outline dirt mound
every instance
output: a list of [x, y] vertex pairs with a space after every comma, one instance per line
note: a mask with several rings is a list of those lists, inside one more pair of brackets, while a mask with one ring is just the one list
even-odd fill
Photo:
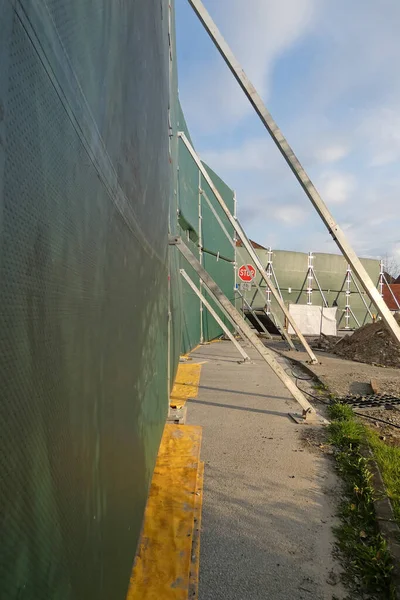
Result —
[[[353, 335], [344, 338], [334, 346], [332, 350], [335, 354], [344, 358], [360, 362], [390, 367], [395, 367], [400, 368], [400, 346], [392, 337], [387, 327], [383, 321], [379, 321], [375, 323], [368, 324], [355, 331]], [[396, 320], [400, 325], [400, 315], [396, 315]]]

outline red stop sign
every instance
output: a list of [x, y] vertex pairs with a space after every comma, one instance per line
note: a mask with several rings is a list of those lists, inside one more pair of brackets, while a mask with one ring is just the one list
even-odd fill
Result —
[[239, 269], [238, 272], [238, 278], [244, 282], [251, 282], [254, 278], [256, 274], [256, 271], [254, 267], [250, 264], [249, 264], [246, 269], [246, 265], [242, 265]]

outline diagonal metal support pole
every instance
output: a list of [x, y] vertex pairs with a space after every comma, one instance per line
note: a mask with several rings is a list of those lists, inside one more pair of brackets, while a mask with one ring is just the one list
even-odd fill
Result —
[[312, 418], [316, 417], [316, 411], [308, 401], [290, 377], [286, 373], [274, 356], [273, 352], [264, 346], [257, 336], [244, 320], [241, 315], [192, 253], [188, 247], [183, 243], [181, 238], [174, 236], [169, 236], [169, 245], [175, 245], [190, 265], [197, 273], [206, 287], [231, 316], [233, 320], [237, 323], [246, 336], [248, 340], [278, 377], [283, 383], [295, 400], [299, 403], [303, 410], [303, 418], [307, 417]]
[[221, 195], [218, 191], [196, 152], [183, 132], [178, 132], [178, 136], [181, 138], [209, 186], [218, 202], [243, 244], [260, 273], [262, 277], [270, 289], [280, 308], [288, 320], [310, 358], [312, 363], [316, 364], [318, 361], [310, 346], [308, 344], [289, 311], [280, 297], [271, 280], [265, 271], [260, 259], [256, 253], [249, 239], [237, 219], [233, 217], [228, 208]]
[[[231, 244], [236, 253], [238, 254], [250, 275], [251, 277], [251, 274], [247, 268], [246, 262], [247, 262], [235, 244], [234, 240], [230, 236], [222, 220], [218, 214], [204, 190], [201, 190], [201, 193], [205, 200], [213, 215], [220, 226], [230, 244]], [[274, 315], [275, 320], [277, 325], [281, 332], [282, 337], [285, 338], [288, 343], [289, 347], [295, 350], [295, 347], [289, 335], [280, 322], [278, 318]], [[255, 283], [258, 291], [262, 294], [262, 290], [255, 280]], [[271, 337], [268, 331], [261, 325], [267, 335]], [[247, 301], [243, 298], [245, 302], [249, 307], [251, 311], [252, 307], [248, 305]]]
[[196, 286], [184, 269], [180, 269], [181, 274], [188, 284], [198, 297], [202, 303], [208, 310], [218, 324], [224, 332], [226, 336], [230, 339], [244, 359], [244, 361], [250, 361], [250, 358], [223, 322], [210, 304]]
[[400, 344], [400, 328], [383, 299], [375, 287], [365, 268], [347, 240], [343, 232], [329, 211], [311, 180], [304, 169], [275, 121], [265, 106], [260, 96], [247, 76], [201, 1], [202, 0], [188, 0], [210, 37], [264, 125], [307, 196], [323, 221], [332, 237], [350, 265], [371, 300], [375, 305], [381, 317], [387, 325], [390, 332], [394, 339]]
[[383, 275], [383, 281], [386, 285], [394, 301], [397, 306], [397, 309], [400, 310], [400, 305], [393, 291], [390, 286], [392, 284], [389, 284], [385, 275], [384, 273]]
[[247, 301], [243, 294], [241, 293], [239, 289], [234, 290], [237, 292], [242, 299], [247, 308], [251, 313], [253, 317], [259, 325], [262, 330], [269, 339], [272, 339], [272, 336], [260, 320], [253, 309]]

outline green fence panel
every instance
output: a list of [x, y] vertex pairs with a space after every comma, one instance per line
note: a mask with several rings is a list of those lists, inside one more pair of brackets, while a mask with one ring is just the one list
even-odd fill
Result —
[[169, 98], [168, 3], [164, 0], [136, 0], [124, 3], [88, 0], [0, 1], [0, 245], [0, 477], [1, 597], [8, 600], [50, 600], [124, 599], [139, 537], [148, 490], [167, 411], [168, 216], [170, 199], [170, 179], [168, 116]]

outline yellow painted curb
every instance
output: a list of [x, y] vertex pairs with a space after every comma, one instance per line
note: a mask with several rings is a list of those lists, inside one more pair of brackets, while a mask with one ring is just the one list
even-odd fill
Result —
[[198, 596], [200, 561], [200, 541], [202, 514], [203, 494], [204, 472], [204, 462], [201, 462], [199, 466], [197, 483], [194, 518], [194, 529], [192, 542], [190, 574], [189, 579], [189, 600], [197, 600]]
[[188, 600], [190, 572], [196, 573], [196, 564], [192, 572], [192, 546], [194, 530], [199, 518], [199, 491], [200, 450], [202, 431], [201, 427], [182, 425], [166, 425], [157, 460], [145, 513], [142, 536], [131, 577], [127, 600]]
[[180, 363], [178, 367], [175, 383], [171, 393], [170, 402], [170, 406], [173, 408], [180, 408], [185, 405], [188, 398], [197, 398], [201, 372], [201, 364], [195, 363]]

